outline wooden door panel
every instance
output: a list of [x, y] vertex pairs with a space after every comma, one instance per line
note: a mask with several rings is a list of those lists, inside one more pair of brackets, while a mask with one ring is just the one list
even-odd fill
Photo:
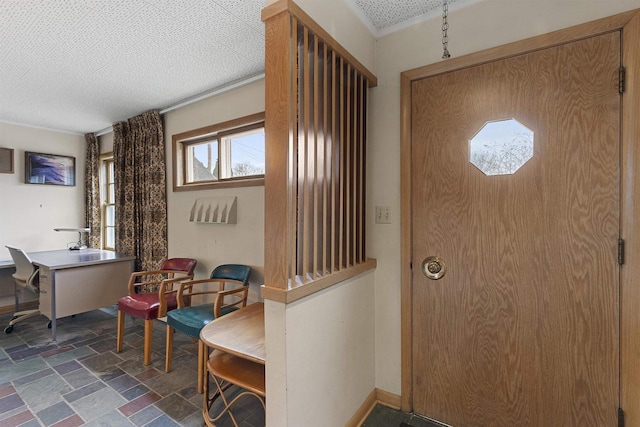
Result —
[[[618, 286], [617, 241], [619, 233], [619, 96], [617, 92], [617, 70], [619, 66], [619, 32], [609, 34], [417, 81], [412, 83], [412, 102], [413, 344], [413, 399], [415, 412], [458, 426], [606, 426], [615, 424], [618, 393]], [[534, 131], [534, 156], [512, 175], [487, 176], [469, 162], [469, 139], [488, 121], [514, 118]], [[419, 268], [424, 258], [433, 255], [441, 256], [449, 267], [445, 276], [436, 282], [426, 279]]]

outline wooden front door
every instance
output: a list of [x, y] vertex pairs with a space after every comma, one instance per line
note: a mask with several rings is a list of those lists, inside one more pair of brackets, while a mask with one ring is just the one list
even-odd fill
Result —
[[[415, 81], [411, 85], [412, 214], [412, 335], [413, 411], [454, 426], [615, 426], [617, 419], [619, 384], [619, 274], [618, 257], [620, 182], [618, 69], [620, 65], [620, 32], [615, 32]], [[531, 153], [513, 173], [488, 175], [470, 162], [470, 141], [486, 123], [514, 119], [533, 133]], [[422, 262], [430, 256], [438, 256], [446, 266], [445, 275], [435, 281], [423, 275]], [[491, 154], [500, 162], [507, 163], [510, 144], [521, 144], [517, 131]], [[487, 146], [504, 136], [494, 135], [479, 144]]]

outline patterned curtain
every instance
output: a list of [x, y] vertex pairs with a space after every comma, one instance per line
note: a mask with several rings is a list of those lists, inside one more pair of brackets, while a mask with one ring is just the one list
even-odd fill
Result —
[[116, 251], [130, 255], [136, 256], [136, 271], [158, 269], [167, 256], [166, 174], [164, 137], [162, 122], [158, 111], [153, 110], [113, 125], [114, 135], [115, 200], [116, 222]]
[[99, 156], [100, 152], [98, 139], [94, 133], [85, 134], [86, 148], [85, 175], [85, 226], [91, 229], [88, 235], [87, 246], [91, 248], [101, 248], [101, 215], [100, 208], [101, 206], [99, 180], [100, 170], [100, 163]]

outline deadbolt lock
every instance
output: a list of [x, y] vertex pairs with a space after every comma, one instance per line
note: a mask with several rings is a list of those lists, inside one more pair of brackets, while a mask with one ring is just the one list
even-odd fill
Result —
[[423, 261], [422, 266], [423, 274], [429, 279], [433, 280], [437, 280], [443, 277], [446, 271], [446, 265], [442, 259], [436, 256], [430, 256]]

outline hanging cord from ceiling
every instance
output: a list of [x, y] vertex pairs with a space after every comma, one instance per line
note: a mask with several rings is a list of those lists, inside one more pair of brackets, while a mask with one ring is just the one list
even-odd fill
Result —
[[442, 19], [442, 38], [443, 52], [442, 59], [447, 59], [451, 57], [448, 48], [448, 31], [449, 27], [448, 20], [448, 0], [442, 0], [442, 6], [443, 10]]

